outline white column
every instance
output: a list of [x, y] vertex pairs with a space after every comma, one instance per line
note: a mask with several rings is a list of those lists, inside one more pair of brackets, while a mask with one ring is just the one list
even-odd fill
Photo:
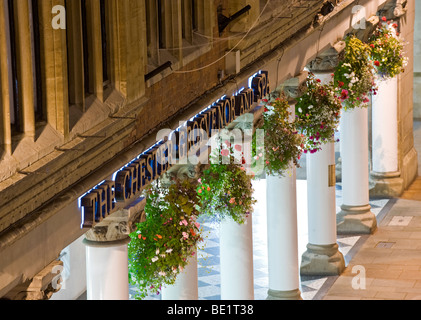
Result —
[[301, 294], [299, 284], [300, 278], [299, 274], [298, 239], [297, 211], [296, 192], [296, 169], [293, 167], [290, 175], [283, 177], [268, 175], [266, 179], [267, 183], [267, 230], [268, 252], [268, 275], [269, 281], [268, 300], [301, 300]]
[[336, 226], [336, 190], [335, 159], [334, 142], [322, 145], [322, 149], [315, 153], [307, 155], [307, 180], [308, 214], [308, 239], [307, 250], [303, 253], [300, 270], [302, 275], [336, 275], [342, 273], [345, 267], [345, 263], [342, 253], [338, 250]]
[[391, 79], [379, 81], [379, 86], [377, 95], [373, 96], [372, 107], [372, 170], [376, 173], [392, 173], [398, 171], [398, 141], [397, 136], [398, 132], [397, 123], [397, 105], [398, 101], [397, 92], [397, 76]]
[[130, 240], [129, 236], [127, 239], [113, 242], [102, 242], [83, 240], [86, 247], [87, 300], [129, 300], [128, 264], [128, 250], [127, 245]]
[[372, 97], [372, 166], [370, 174], [374, 186], [370, 190], [370, 195], [375, 196], [384, 196], [399, 197], [404, 190], [404, 182], [399, 170], [398, 155], [398, 76], [391, 79], [381, 79], [378, 83], [378, 93]]
[[[342, 253], [338, 250], [336, 226], [336, 179], [335, 146], [333, 141], [322, 145], [322, 149], [313, 154], [307, 154], [306, 158], [308, 212], [308, 240], [307, 249], [302, 256], [300, 271], [301, 275], [336, 275], [342, 273], [345, 267], [345, 263]], [[324, 83], [328, 83], [332, 78], [331, 71], [327, 72], [322, 72], [316, 75]]]
[[253, 256], [252, 223], [252, 215], [249, 215], [244, 224], [240, 224], [230, 219], [222, 220], [220, 226], [220, 259], [221, 291], [221, 300], [254, 300]]
[[335, 166], [335, 162], [334, 143], [328, 143], [323, 145], [321, 150], [313, 154], [307, 154], [306, 158], [307, 164], [308, 220], [308, 233], [309, 243], [316, 245], [327, 245], [336, 243], [336, 180], [329, 176], [336, 171], [329, 172], [329, 167]]
[[343, 201], [341, 207], [342, 211], [338, 214], [338, 233], [344, 234], [355, 233], [372, 233], [376, 228], [377, 224], [375, 215], [370, 211], [369, 198], [369, 173], [368, 118], [368, 108], [356, 108], [354, 109], [342, 112], [341, 123], [341, 136], [340, 140], [342, 163], [342, 197]]
[[198, 273], [197, 256], [197, 252], [192, 256], [190, 257], [189, 262], [181, 273], [177, 277], [176, 282], [170, 286], [166, 286], [162, 287], [161, 296], [163, 300], [198, 300]]

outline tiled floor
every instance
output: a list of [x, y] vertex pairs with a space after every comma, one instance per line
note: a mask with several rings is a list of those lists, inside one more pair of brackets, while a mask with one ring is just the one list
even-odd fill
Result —
[[[257, 202], [253, 216], [253, 242], [254, 264], [254, 288], [255, 300], [264, 300], [267, 296], [268, 284], [267, 261], [266, 207], [265, 198], [266, 180], [259, 180], [254, 183], [255, 195]], [[198, 269], [199, 299], [204, 300], [220, 300], [219, 238], [219, 229], [218, 225], [203, 222], [202, 224], [206, 238], [203, 250], [199, 250]], [[297, 194], [299, 198], [297, 205], [298, 215], [299, 257], [306, 250], [307, 240], [307, 217], [306, 180], [297, 180]], [[313, 277], [301, 276], [301, 288], [302, 298], [306, 300], [319, 299], [331, 284], [338, 277]], [[343, 254], [347, 265], [355, 253], [352, 249], [361, 236], [338, 236], [339, 249]], [[372, 211], [376, 216], [389, 200], [383, 199], [371, 201]], [[341, 203], [341, 184], [338, 183], [336, 189], [337, 212], [339, 212]], [[160, 295], [147, 297], [147, 299], [160, 299]], [[136, 289], [131, 287], [131, 296], [133, 296]]]

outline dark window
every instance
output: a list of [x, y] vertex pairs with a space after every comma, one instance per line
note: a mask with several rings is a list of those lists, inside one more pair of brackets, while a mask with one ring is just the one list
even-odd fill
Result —
[[196, 5], [196, 0], [191, 0], [191, 5], [192, 23], [192, 27], [193, 31], [197, 31], [198, 29], [198, 19]]
[[14, 16], [14, 7], [13, 0], [8, 0], [9, 29], [10, 33], [10, 43], [11, 57], [10, 62], [11, 70], [12, 100], [11, 113], [12, 130], [16, 132], [21, 132], [21, 110], [19, 98], [19, 90], [17, 72], [17, 63], [16, 34]]
[[38, 10], [39, 6], [38, 7], [39, 0], [32, 0], [32, 14], [33, 36], [34, 54], [35, 88], [35, 113], [36, 121], [44, 120], [44, 115], [42, 103], [42, 89], [41, 66], [41, 61], [40, 40], [39, 42], [40, 37], [39, 14]]
[[157, 2], [158, 9], [157, 7], [158, 29], [159, 48], [165, 48], [164, 39], [163, 20], [164, 14], [163, 9], [162, 2], [163, 1], [159, 0]]
[[107, 39], [106, 20], [106, 16], [107, 12], [105, 4], [105, 0], [101, 0], [100, 2], [101, 20], [101, 25], [102, 45], [102, 56], [103, 76], [103, 82], [105, 82], [109, 80], [107, 63], [108, 56], [107, 55]]
[[89, 67], [89, 57], [88, 36], [87, 11], [86, 4], [86, 0], [81, 0], [82, 22], [82, 26], [83, 48], [84, 79], [85, 93], [88, 94], [93, 92], [90, 90]]

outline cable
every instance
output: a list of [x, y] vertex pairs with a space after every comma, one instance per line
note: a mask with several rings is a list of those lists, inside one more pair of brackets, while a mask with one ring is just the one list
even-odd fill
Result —
[[259, 16], [256, 20], [251, 27], [237, 44], [224, 55], [218, 59], [211, 63], [202, 67], [190, 70], [184, 71], [173, 71], [173, 73], [180, 74], [190, 73], [203, 70], [215, 64], [220, 61], [226, 57], [237, 48], [239, 44], [243, 41], [255, 26], [260, 19], [260, 18], [268, 5], [271, 1], [272, 0], [268, 0], [264, 7]]

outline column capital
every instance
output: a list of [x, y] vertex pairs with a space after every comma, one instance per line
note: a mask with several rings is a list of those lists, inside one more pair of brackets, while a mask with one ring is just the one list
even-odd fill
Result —
[[139, 200], [124, 209], [119, 210], [106, 217], [100, 222], [86, 232], [85, 238], [89, 243], [98, 242], [102, 244], [107, 243], [111, 243], [120, 241], [124, 241], [129, 238], [129, 234], [135, 230], [136, 224], [145, 220], [145, 214], [144, 209], [146, 202], [146, 198], [139, 198]]
[[394, 0], [385, 4], [378, 12], [380, 16], [384, 16], [389, 20], [399, 18], [406, 14], [407, 10], [406, 5], [407, 7], [407, 0]]
[[280, 85], [280, 89], [285, 93], [290, 104], [294, 104], [296, 99], [301, 96], [305, 89], [306, 85], [306, 81], [309, 73], [306, 71], [302, 72], [296, 76], [288, 79]]
[[320, 53], [312, 60], [308, 63], [307, 68], [312, 72], [333, 72], [340, 60], [344, 52], [345, 48], [345, 41], [340, 41], [333, 45], [332, 45]]

